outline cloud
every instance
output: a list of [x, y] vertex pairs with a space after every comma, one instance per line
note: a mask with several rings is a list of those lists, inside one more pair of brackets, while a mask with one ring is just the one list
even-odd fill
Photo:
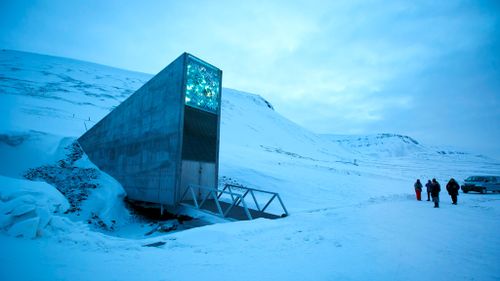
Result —
[[[483, 143], [494, 143], [500, 136], [500, 128], [498, 106], [500, 98], [499, 41], [499, 6], [493, 1], [414, 1], [408, 2], [375, 0], [369, 1], [316, 1], [191, 1], [187, 2], [167, 1], [96, 1], [74, 2], [61, 1], [3, 2], [0, 33], [0, 44], [5, 48], [19, 49], [77, 58], [134, 70], [156, 73], [181, 53], [188, 51], [220, 67], [224, 72], [223, 84], [228, 87], [260, 94], [272, 102], [279, 112], [313, 131], [339, 133], [371, 133], [385, 131], [412, 134], [434, 144], [445, 139], [456, 144], [500, 153], [500, 148], [490, 145], [488, 149]], [[446, 138], [455, 134], [458, 125], [474, 132], [474, 136]], [[462, 112], [458, 117], [449, 112]], [[484, 124], [495, 125], [485, 129]]]

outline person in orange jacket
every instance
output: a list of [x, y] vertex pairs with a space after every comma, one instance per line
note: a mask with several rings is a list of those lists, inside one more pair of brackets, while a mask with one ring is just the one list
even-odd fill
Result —
[[421, 201], [421, 197], [422, 187], [423, 187], [419, 179], [418, 178], [414, 185], [415, 190], [416, 194], [416, 197], [418, 201]]

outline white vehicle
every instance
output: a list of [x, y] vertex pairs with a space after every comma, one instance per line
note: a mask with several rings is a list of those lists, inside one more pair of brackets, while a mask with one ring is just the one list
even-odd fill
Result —
[[465, 179], [464, 183], [461, 187], [462, 191], [466, 193], [470, 191], [476, 191], [482, 193], [486, 193], [489, 191], [496, 192], [500, 192], [500, 176], [471, 176]]

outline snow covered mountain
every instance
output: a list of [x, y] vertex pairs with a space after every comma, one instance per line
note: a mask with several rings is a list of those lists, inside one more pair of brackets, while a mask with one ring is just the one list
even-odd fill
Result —
[[[194, 275], [185, 276], [172, 268], [188, 268], [198, 272], [200, 278], [227, 279], [234, 273], [232, 266], [247, 263], [254, 264], [254, 271], [244, 270], [248, 279], [266, 276], [282, 279], [396, 279], [417, 280], [426, 277], [447, 281], [449, 275], [437, 275], [432, 270], [416, 279], [408, 273], [415, 270], [414, 258], [422, 264], [430, 257], [445, 261], [440, 266], [451, 266], [456, 259], [445, 252], [433, 253], [419, 250], [417, 245], [424, 227], [436, 232], [437, 224], [428, 225], [424, 216], [414, 223], [423, 229], [415, 230], [406, 218], [415, 216], [410, 207], [427, 216], [433, 216], [430, 209], [423, 209], [411, 200], [415, 178], [427, 179], [435, 177], [443, 183], [451, 177], [461, 180], [470, 174], [499, 174], [500, 163], [483, 156], [428, 147], [408, 136], [385, 134], [360, 136], [319, 135], [301, 127], [282, 116], [261, 96], [224, 88], [222, 95], [220, 166], [221, 180], [231, 180], [248, 186], [279, 192], [292, 216], [286, 219], [271, 221], [263, 220], [206, 226], [155, 238], [167, 242], [167, 252], [156, 252], [140, 247], [154, 238], [118, 239], [113, 236], [127, 236], [130, 228], [143, 230], [128, 214], [121, 201], [125, 195], [119, 184], [99, 170], [83, 156], [71, 160], [71, 143], [153, 76], [75, 60], [2, 49], [0, 53], [0, 185], [0, 217], [0, 244], [10, 243], [4, 253], [14, 253], [21, 247], [20, 255], [32, 248], [40, 249], [38, 258], [47, 254], [46, 246], [35, 241], [25, 242], [7, 237], [5, 233], [15, 236], [34, 229], [30, 236], [48, 239], [50, 245], [63, 249], [67, 244], [57, 244], [62, 240], [85, 244], [91, 253], [83, 253], [81, 247], [71, 246], [77, 259], [84, 260], [91, 256], [98, 262], [107, 259], [102, 250], [128, 256], [133, 251], [150, 262], [145, 276], [139, 273], [144, 268], [130, 264], [122, 257], [105, 265], [117, 271], [115, 279], [131, 279], [140, 277], [151, 280], [159, 279], [152, 272], [161, 273], [176, 280], [192, 280]], [[493, 195], [486, 200], [472, 197], [464, 198], [465, 207], [456, 212], [445, 209], [438, 219], [465, 218], [475, 235], [483, 237], [478, 245], [466, 246], [463, 251], [499, 244], [499, 238], [487, 235], [487, 230], [473, 227], [486, 224], [498, 228], [499, 208], [494, 206], [498, 197]], [[493, 280], [500, 275], [499, 270], [477, 274], [478, 268], [499, 262], [498, 245], [489, 252], [475, 254], [472, 264], [459, 270], [462, 275], [454, 279], [463, 280], [477, 276]], [[75, 194], [64, 187], [64, 182], [83, 177], [96, 178], [97, 187], [91, 187], [78, 206], [82, 212], [63, 214], [73, 207]], [[29, 182], [25, 178], [27, 171], [39, 175], [55, 168], [63, 178], [44, 180], [52, 184]], [[105, 267], [97, 266], [86, 275], [79, 276], [66, 269], [64, 279], [86, 279], [89, 275], [106, 281]], [[113, 224], [113, 228], [102, 234], [82, 224], [96, 217], [105, 225]], [[0, 272], [0, 280], [10, 280], [18, 264], [4, 256], [0, 262], [11, 265], [9, 271]], [[460, 241], [467, 241], [468, 234], [462, 233], [463, 224], [449, 224], [444, 232], [455, 233]], [[219, 264], [226, 270], [221, 275], [199, 267], [204, 262], [209, 265]], [[408, 272], [396, 272], [394, 268], [381, 271], [376, 269], [401, 259], [399, 266]], [[274, 254], [287, 256], [288, 265], [279, 270], [269, 265], [280, 261]], [[305, 266], [303, 274], [291, 275], [289, 269], [297, 265]], [[45, 270], [41, 265], [28, 261], [34, 272]], [[170, 261], [168, 272], [155, 258]], [[134, 274], [128, 275], [119, 269], [126, 263]], [[50, 259], [65, 264], [63, 257], [54, 253]], [[65, 169], [67, 161], [76, 164], [76, 171]], [[266, 257], [269, 261], [255, 262], [252, 257]], [[445, 248], [453, 252], [456, 245], [445, 244]], [[417, 253], [404, 259], [403, 251]], [[235, 254], [232, 249], [241, 247], [244, 253]], [[320, 260], [314, 265], [309, 265], [311, 257]], [[71, 265], [76, 271], [83, 270], [82, 265]], [[332, 274], [331, 265], [341, 265]], [[47, 274], [43, 279], [54, 279], [54, 275]], [[36, 276], [25, 273], [24, 280]], [[479, 257], [483, 255], [490, 261], [483, 262]], [[45, 265], [55, 271], [54, 265]], [[430, 243], [438, 243], [435, 237]]]
[[408, 136], [386, 133], [372, 135], [323, 135], [327, 138], [355, 154], [359, 154], [361, 158], [365, 156], [372, 157], [384, 158], [401, 157], [430, 157], [439, 160], [443, 155], [447, 155], [461, 159], [475, 159], [478, 161], [492, 161], [493, 159], [480, 155], [472, 154], [442, 147], [428, 147], [419, 143], [418, 141]]

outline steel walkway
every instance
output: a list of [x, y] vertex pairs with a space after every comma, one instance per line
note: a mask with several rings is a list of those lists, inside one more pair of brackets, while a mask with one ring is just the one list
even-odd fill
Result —
[[[288, 216], [289, 215], [278, 193], [231, 184], [225, 184], [222, 189], [216, 189], [198, 185], [189, 185], [182, 195], [180, 204], [184, 206], [194, 208], [201, 211], [227, 219], [236, 220], [251, 220], [257, 218], [262, 218], [275, 219]], [[283, 212], [280, 214], [274, 214], [266, 211], [273, 201], [279, 202], [279, 206]], [[258, 203], [264, 199], [265, 204]]]

